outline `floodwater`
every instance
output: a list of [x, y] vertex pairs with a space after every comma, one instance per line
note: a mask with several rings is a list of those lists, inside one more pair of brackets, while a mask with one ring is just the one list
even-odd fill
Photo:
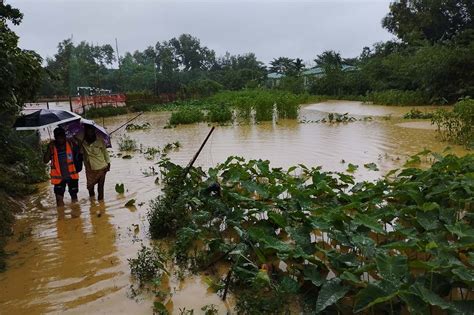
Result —
[[[152, 314], [153, 297], [149, 295], [132, 297], [130, 288], [131, 280], [127, 259], [135, 257], [142, 244], [148, 244], [146, 215], [149, 201], [159, 195], [160, 185], [155, 184], [155, 176], [147, 176], [156, 161], [147, 161], [141, 153], [135, 152], [132, 159], [123, 159], [118, 156], [117, 141], [119, 134], [113, 134], [112, 167], [106, 181], [105, 202], [89, 200], [85, 187], [85, 175], [81, 172], [79, 203], [72, 205], [67, 197], [65, 209], [56, 209], [52, 188], [48, 183], [40, 184], [38, 193], [22, 201], [24, 206], [15, 224], [14, 233], [6, 249], [10, 253], [7, 271], [0, 274], [0, 314], [70, 313], [75, 314]], [[343, 124], [299, 123], [295, 120], [251, 125], [218, 126], [195, 164], [207, 168], [225, 160], [230, 155], [242, 156], [248, 159], [259, 158], [271, 160], [274, 167], [287, 167], [301, 163], [311, 166], [321, 165], [324, 170], [344, 171], [349, 163], [360, 165], [355, 175], [359, 179], [372, 180], [381, 176], [389, 170], [402, 166], [408, 157], [426, 148], [441, 153], [447, 145], [436, 138], [435, 130], [425, 121], [407, 121], [400, 118], [411, 108], [365, 105], [357, 102], [337, 101], [305, 106], [300, 113], [302, 121], [318, 120], [330, 112], [347, 113], [356, 117], [373, 116], [371, 120]], [[210, 128], [207, 124], [180, 126], [173, 129], [164, 129], [170, 114], [165, 112], [143, 114], [134, 123], [148, 122], [153, 126], [150, 130], [128, 132], [121, 129], [144, 147], [162, 147], [167, 143], [179, 141], [182, 147], [168, 154], [172, 161], [185, 165], [194, 155]], [[178, 314], [180, 309], [193, 310], [199, 315], [202, 307], [208, 304], [215, 304], [221, 313], [231, 310], [232, 298], [229, 305], [222, 302], [218, 296], [209, 291], [204, 281], [205, 275], [192, 276], [181, 282], [176, 275], [172, 275], [167, 284], [173, 295], [165, 302], [169, 310]], [[113, 130], [131, 118], [132, 114], [105, 119], [104, 123], [109, 130]], [[116, 194], [114, 187], [116, 183], [124, 183], [126, 191], [124, 195]], [[366, 170], [362, 164], [376, 162], [380, 171]], [[462, 148], [454, 146], [449, 150], [457, 154], [466, 154]], [[125, 203], [132, 198], [136, 200], [136, 207], [126, 208]]]

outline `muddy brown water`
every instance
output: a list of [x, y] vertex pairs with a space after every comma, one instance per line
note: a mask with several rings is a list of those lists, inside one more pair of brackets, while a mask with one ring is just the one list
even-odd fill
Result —
[[[146, 215], [149, 201], [158, 195], [161, 186], [154, 183], [155, 177], [144, 175], [154, 164], [137, 151], [129, 161], [116, 156], [112, 157], [112, 168], [106, 180], [105, 202], [89, 200], [85, 187], [85, 175], [81, 172], [79, 202], [72, 206], [66, 193], [66, 207], [61, 210], [56, 209], [52, 188], [48, 183], [40, 184], [38, 193], [22, 201], [24, 210], [18, 215], [13, 235], [6, 248], [10, 255], [7, 261], [8, 269], [0, 275], [0, 314], [70, 313], [75, 314], [152, 314], [153, 297], [146, 295], [130, 298], [131, 279], [127, 259], [134, 258], [142, 243], [148, 244]], [[302, 108], [300, 115], [303, 120], [315, 120], [326, 116], [328, 112], [347, 113], [356, 117], [373, 116], [372, 121], [359, 121], [345, 124], [299, 123], [293, 120], [248, 125], [218, 126], [195, 164], [206, 168], [223, 161], [230, 155], [242, 156], [248, 159], [261, 158], [270, 160], [275, 167], [287, 167], [301, 163], [310, 166], [321, 165], [324, 170], [343, 171], [349, 162], [360, 166], [355, 174], [358, 179], [374, 180], [390, 170], [402, 166], [408, 157], [426, 148], [438, 152], [443, 151], [447, 145], [437, 139], [435, 131], [428, 121], [406, 121], [400, 117], [411, 108], [367, 105], [356, 102], [337, 101], [309, 105]], [[152, 129], [126, 133], [144, 147], [161, 146], [179, 140], [181, 148], [168, 154], [172, 161], [185, 165], [191, 158], [210, 129], [207, 124], [180, 126], [173, 129], [163, 129], [171, 113], [145, 113], [135, 123], [150, 122]], [[204, 280], [205, 275], [195, 275], [181, 281], [173, 275], [167, 284], [172, 294], [166, 305], [171, 312], [178, 313], [180, 309], [194, 309], [197, 315], [205, 304], [216, 304], [221, 314], [231, 310], [232, 306], [222, 302], [218, 296], [208, 290]], [[105, 118], [106, 127], [112, 131], [134, 115]], [[118, 195], [114, 190], [115, 183], [124, 183], [126, 191], [124, 195]], [[363, 164], [373, 162], [378, 165], [380, 171], [368, 171]], [[128, 208], [123, 205], [131, 198], [136, 199], [136, 207]], [[451, 146], [451, 153], [466, 154], [461, 147]], [[117, 144], [118, 134], [114, 134], [113, 155], [118, 153]]]

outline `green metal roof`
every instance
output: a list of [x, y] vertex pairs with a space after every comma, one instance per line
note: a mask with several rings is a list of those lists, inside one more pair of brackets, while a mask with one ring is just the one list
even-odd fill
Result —
[[275, 73], [270, 73], [266, 76], [270, 79], [279, 79], [285, 76], [283, 74]]
[[323, 69], [319, 67], [314, 67], [316, 68], [313, 68], [306, 70], [301, 73], [304, 75], [317, 75], [324, 74], [324, 70]]

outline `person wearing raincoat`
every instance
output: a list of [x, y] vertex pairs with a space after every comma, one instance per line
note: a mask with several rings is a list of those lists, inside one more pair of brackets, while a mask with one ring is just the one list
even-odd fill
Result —
[[67, 185], [72, 202], [76, 202], [78, 200], [77, 196], [79, 189], [78, 183], [79, 179], [79, 173], [82, 169], [82, 156], [76, 143], [66, 139], [65, 130], [59, 127], [54, 130], [54, 140], [49, 143], [48, 148], [45, 152], [43, 158], [44, 163], [51, 162], [50, 174], [51, 182], [54, 186], [54, 190], [56, 201], [58, 207], [64, 206], [64, 194]]
[[81, 144], [81, 148], [84, 155], [84, 163], [86, 171], [87, 187], [90, 197], [95, 197], [95, 185], [97, 185], [98, 194], [97, 199], [102, 201], [104, 198], [104, 187], [106, 174], [110, 169], [110, 158], [103, 138], [97, 136], [95, 127], [90, 125], [84, 125], [84, 134]]

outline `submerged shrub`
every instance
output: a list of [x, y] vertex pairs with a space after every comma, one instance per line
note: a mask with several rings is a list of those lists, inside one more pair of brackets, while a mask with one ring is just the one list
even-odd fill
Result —
[[105, 117], [123, 115], [128, 113], [128, 108], [126, 107], [105, 106], [103, 107], [93, 108], [86, 110], [85, 115], [83, 115], [87, 118], [92, 118]]
[[137, 258], [130, 259], [128, 260], [132, 276], [134, 276], [139, 282], [139, 286], [142, 287], [148, 283], [156, 279], [161, 277], [166, 272], [165, 265], [166, 260], [166, 256], [162, 250], [158, 248], [149, 248], [142, 245], [142, 247], [138, 253]]
[[439, 133], [443, 139], [469, 147], [474, 147], [474, 100], [470, 99], [464, 99], [455, 104], [453, 111], [449, 111], [442, 109], [436, 111], [433, 115], [431, 122], [437, 126]]
[[231, 109], [227, 106], [221, 105], [216, 105], [211, 107], [210, 106], [207, 116], [207, 121], [215, 123], [226, 123], [232, 121], [232, 113]]
[[433, 118], [433, 113], [431, 112], [423, 112], [417, 109], [412, 109], [402, 117], [405, 119], [429, 119]]
[[120, 152], [121, 151], [133, 151], [137, 150], [137, 141], [131, 138], [127, 135], [122, 135], [119, 139], [118, 143]]
[[429, 100], [425, 97], [423, 93], [419, 91], [415, 91], [389, 90], [379, 91], [370, 92], [367, 96], [367, 100], [375, 104], [382, 105], [399, 105], [403, 106], [410, 105], [424, 105], [429, 103]]
[[[473, 200], [474, 182], [471, 175], [474, 171], [474, 155], [459, 157], [451, 155], [444, 157], [432, 154], [437, 161], [428, 169], [409, 168], [392, 172], [376, 182], [356, 182], [351, 173], [323, 172], [320, 167], [309, 168], [301, 165], [284, 170], [280, 168], [271, 168], [269, 161], [249, 160], [233, 157], [204, 173], [199, 169], [190, 169], [189, 176], [183, 177], [183, 168], [168, 161], [163, 162], [165, 187], [164, 193], [150, 211], [150, 231], [154, 239], [177, 234], [174, 251], [175, 259], [193, 262], [195, 268], [206, 270], [216, 262], [222, 262], [228, 269], [224, 284], [214, 285], [217, 290], [233, 292], [237, 298], [237, 309], [244, 313], [283, 313], [290, 302], [299, 298], [306, 313], [336, 312], [353, 313], [370, 311], [374, 313], [423, 313], [430, 308], [437, 311], [446, 310], [455, 313], [468, 313], [473, 305], [472, 267], [474, 254], [472, 247], [474, 205]], [[418, 162], [427, 152], [423, 152], [416, 156]], [[457, 292], [462, 292], [464, 300], [457, 297]], [[368, 164], [364, 167], [375, 169], [376, 165]], [[285, 268], [280, 267], [279, 262], [285, 262]]]
[[184, 108], [174, 112], [173, 112], [169, 121], [171, 125], [188, 124], [190, 124], [204, 121], [205, 116], [203, 112], [198, 108]]

